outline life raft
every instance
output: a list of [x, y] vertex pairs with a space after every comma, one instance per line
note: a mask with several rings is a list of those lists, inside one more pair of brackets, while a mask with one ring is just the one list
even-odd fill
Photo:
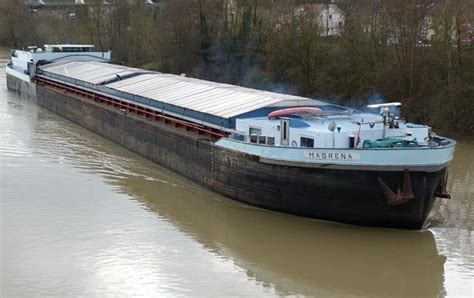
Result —
[[289, 108], [277, 110], [270, 113], [269, 112], [268, 118], [271, 119], [278, 119], [278, 118], [291, 116], [298, 115], [303, 115], [301, 116], [308, 115], [320, 114], [324, 112], [320, 108], [314, 107], [292, 107], [294, 108]]

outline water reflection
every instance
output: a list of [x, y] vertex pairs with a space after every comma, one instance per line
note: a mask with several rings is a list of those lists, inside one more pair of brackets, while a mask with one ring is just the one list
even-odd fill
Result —
[[[116, 270], [137, 270], [137, 266], [158, 280], [172, 286], [160, 294], [179, 293], [180, 277], [188, 270], [205, 279], [206, 268], [197, 268], [194, 259], [200, 256], [194, 245], [199, 244], [216, 259], [225, 260], [241, 269], [219, 269], [224, 274], [230, 274], [234, 270], [244, 270], [248, 281], [269, 289], [266, 293], [321, 295], [392, 296], [434, 296], [469, 294], [473, 273], [472, 204], [474, 161], [469, 154], [474, 146], [462, 143], [457, 153], [459, 160], [451, 168], [451, 191], [456, 200], [439, 202], [431, 218], [431, 229], [419, 232], [360, 228], [310, 220], [258, 209], [234, 202], [208, 191], [65, 120], [9, 95], [3, 108], [1, 122], [9, 124], [2, 134], [0, 161], [3, 168], [13, 169], [23, 159], [29, 157], [48, 165], [54, 164], [72, 168], [79, 172], [98, 177], [113, 188], [111, 196], [122, 201], [130, 199], [147, 211], [145, 215], [131, 209], [118, 209], [111, 200], [96, 198], [101, 210], [108, 210], [106, 218], [91, 222], [92, 226], [82, 241], [95, 241], [101, 248], [100, 256], [85, 262], [89, 271], [105, 283], [112, 281]], [[85, 203], [87, 197], [76, 186], [80, 181], [57, 178], [76, 193], [78, 201], [65, 203], [61, 211], [67, 213], [69, 208], [82, 208], [82, 212], [93, 212], [98, 206], [81, 205], [81, 195]], [[76, 254], [73, 244], [80, 246], [81, 239], [60, 238], [59, 249], [71, 250], [70, 254]], [[130, 241], [123, 234], [133, 234], [145, 230], [151, 230], [140, 237], [153, 237], [146, 241], [140, 238]], [[185, 250], [190, 257], [180, 261], [174, 259], [175, 250]], [[213, 280], [208, 280], [208, 286], [225, 292], [229, 284], [213, 284]], [[135, 256], [135, 245], [141, 245], [147, 256]], [[51, 216], [53, 207], [42, 207], [43, 217]], [[170, 258], [164, 275], [160, 258]], [[132, 279], [127, 281], [127, 286], [131, 289], [142, 281]], [[110, 243], [108, 236], [112, 233], [119, 235], [119, 241]], [[157, 288], [150, 284], [148, 293], [156, 293]], [[24, 172], [18, 171], [19, 179], [26, 177]], [[111, 229], [108, 219], [117, 221]], [[194, 244], [182, 238], [192, 237]], [[150, 215], [159, 221], [149, 221]], [[17, 287], [24, 287], [28, 284], [19, 283]], [[94, 287], [94, 283], [88, 283], [86, 287]], [[155, 226], [166, 225], [164, 230]], [[12, 190], [2, 190], [4, 195]], [[139, 263], [130, 260], [144, 260]]]
[[450, 227], [470, 230], [474, 230], [474, 154], [474, 143], [470, 142], [464, 142], [457, 145], [454, 162], [451, 165], [449, 171], [449, 185], [448, 189], [452, 196], [452, 200], [438, 200], [431, 214], [431, 217], [435, 226], [440, 225], [444, 227]]
[[119, 181], [127, 192], [133, 193], [152, 210], [170, 220], [187, 233], [192, 233], [198, 241], [222, 255], [236, 260], [237, 264], [247, 269], [249, 275], [265, 283], [273, 283], [277, 280], [276, 288], [283, 293], [325, 294], [333, 293], [359, 295], [374, 295], [381, 296], [387, 293], [397, 296], [435, 296], [442, 293], [444, 256], [439, 256], [431, 231], [411, 232], [357, 228], [307, 220], [250, 208], [237, 204], [224, 203], [209, 197], [209, 194], [186, 191], [166, 184], [162, 185], [133, 177]]

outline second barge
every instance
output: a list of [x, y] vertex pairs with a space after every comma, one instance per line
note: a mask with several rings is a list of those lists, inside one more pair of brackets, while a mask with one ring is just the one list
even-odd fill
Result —
[[[34, 100], [42, 106], [227, 197], [263, 208], [309, 217], [359, 225], [415, 229], [421, 229], [437, 197], [446, 197], [447, 169], [453, 157], [455, 141], [435, 135], [428, 126], [405, 122], [390, 111], [397, 103], [370, 106], [381, 114], [366, 113], [312, 99], [251, 89], [104, 63], [110, 57], [90, 52], [91, 48], [76, 46], [76, 53], [65, 45], [56, 47], [57, 58], [39, 59], [46, 51], [12, 51], [12, 61], [7, 67], [7, 87]], [[20, 57], [27, 57], [26, 63], [21, 61]]]

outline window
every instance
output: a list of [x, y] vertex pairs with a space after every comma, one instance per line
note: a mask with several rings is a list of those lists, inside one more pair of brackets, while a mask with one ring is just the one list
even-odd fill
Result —
[[235, 132], [237, 133], [233, 133], [232, 136], [233, 139], [239, 141], [245, 141], [246, 138], [244, 134], [242, 134]]
[[261, 144], [266, 144], [266, 137], [264, 136], [258, 136], [258, 143]]
[[256, 135], [258, 136], [262, 134], [261, 129], [259, 128], [250, 127], [249, 130], [249, 136]]
[[305, 147], [314, 148], [314, 140], [313, 138], [301, 137], [300, 140], [300, 145], [301, 147]]
[[259, 141], [259, 137], [261, 134], [261, 129], [252, 127], [249, 128], [249, 132], [250, 142], [253, 143], [258, 143]]
[[267, 139], [267, 145], [274, 145], [275, 143], [275, 138], [273, 137], [268, 136]]
[[288, 146], [289, 144], [289, 125], [290, 119], [286, 118], [280, 118], [281, 134], [281, 138], [280, 142], [282, 146]]
[[257, 143], [258, 139], [258, 136], [254, 134], [252, 135], [250, 135], [250, 142], [253, 143]]

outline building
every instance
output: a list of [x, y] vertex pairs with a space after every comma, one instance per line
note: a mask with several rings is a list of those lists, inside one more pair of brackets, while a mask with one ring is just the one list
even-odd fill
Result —
[[302, 15], [306, 14], [314, 16], [318, 18], [319, 23], [321, 30], [321, 35], [326, 36], [341, 36], [343, 30], [345, 19], [344, 13], [334, 2], [329, 4], [305, 4], [298, 7], [296, 11], [297, 15]]

